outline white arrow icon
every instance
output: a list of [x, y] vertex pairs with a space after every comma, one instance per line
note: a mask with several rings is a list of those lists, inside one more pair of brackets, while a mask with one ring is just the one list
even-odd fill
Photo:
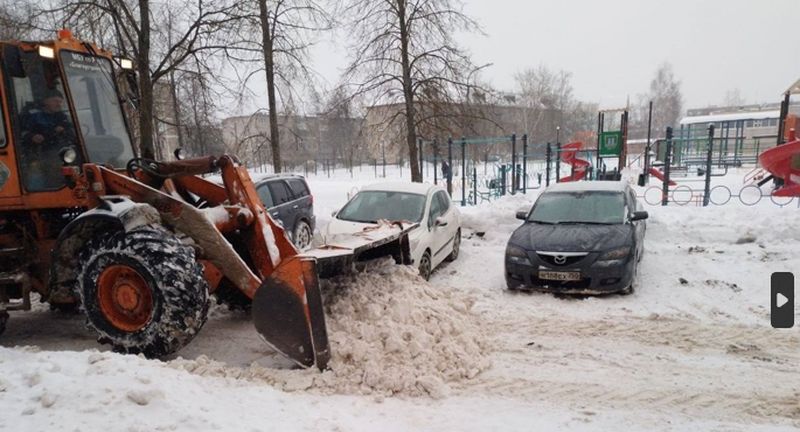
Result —
[[780, 293], [777, 293], [776, 298], [777, 307], [779, 308], [786, 304], [789, 301], [787, 297], [786, 297]]

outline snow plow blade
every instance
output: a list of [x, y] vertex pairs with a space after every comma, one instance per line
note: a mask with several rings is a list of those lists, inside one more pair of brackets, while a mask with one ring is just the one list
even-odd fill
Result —
[[408, 233], [414, 226], [405, 227], [394, 225], [382, 225], [375, 229], [337, 239], [319, 248], [283, 259], [254, 295], [252, 306], [253, 321], [257, 331], [265, 342], [303, 367], [317, 366], [321, 370], [326, 370], [331, 354], [326, 327], [319, 279], [349, 272], [354, 268], [356, 263], [391, 256], [399, 264], [411, 264]]
[[311, 367], [315, 365], [321, 370], [326, 369], [330, 356], [330, 351], [315, 261], [301, 256], [293, 256], [283, 261], [257, 291], [253, 299], [252, 308], [253, 320], [257, 331], [265, 342], [303, 367]]

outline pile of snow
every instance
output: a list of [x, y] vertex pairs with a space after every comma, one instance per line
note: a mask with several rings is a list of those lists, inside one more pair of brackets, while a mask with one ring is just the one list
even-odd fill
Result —
[[284, 370], [268, 368], [255, 364], [247, 368], [235, 368], [202, 356], [195, 360], [178, 360], [171, 362], [172, 366], [200, 375], [264, 381], [286, 391], [313, 390], [326, 394], [372, 394], [382, 396], [400, 395], [413, 396], [429, 395], [435, 398], [443, 398], [449, 394], [451, 385], [471, 379], [490, 367], [488, 341], [472, 308], [474, 300], [454, 287], [431, 285], [422, 281], [412, 268], [381, 261], [372, 264], [366, 272], [337, 278], [324, 283], [323, 291], [327, 293], [326, 316], [333, 357], [328, 371], [320, 374], [317, 370]]

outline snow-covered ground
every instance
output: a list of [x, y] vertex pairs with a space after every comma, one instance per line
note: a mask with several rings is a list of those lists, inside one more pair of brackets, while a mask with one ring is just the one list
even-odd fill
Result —
[[[639, 287], [633, 295], [590, 298], [562, 298], [545, 294], [510, 293], [504, 289], [503, 256], [506, 241], [518, 224], [514, 212], [530, 206], [536, 195], [535, 191], [464, 209], [464, 238], [460, 259], [439, 269], [427, 284], [407, 268], [376, 262], [367, 273], [325, 283], [327, 318], [334, 354], [332, 372], [294, 370], [260, 341], [246, 316], [216, 306], [200, 335], [173, 360], [164, 362], [114, 354], [97, 345], [79, 316], [57, 314], [40, 305], [32, 312], [12, 313], [6, 333], [0, 336], [0, 430], [18, 431], [65, 430], [424, 430], [797, 430], [800, 426], [800, 331], [772, 329], [769, 324], [770, 272], [800, 270], [800, 213], [796, 201], [782, 208], [766, 199], [752, 208], [734, 201], [724, 206], [646, 206], [650, 216]], [[365, 171], [362, 175], [341, 171], [309, 178], [320, 225], [361, 185], [383, 180]], [[738, 191], [744, 171], [714, 180]], [[388, 170], [387, 180], [400, 178], [399, 171]]]

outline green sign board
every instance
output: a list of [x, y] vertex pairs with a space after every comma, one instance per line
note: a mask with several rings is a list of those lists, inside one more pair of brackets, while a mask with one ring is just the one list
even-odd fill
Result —
[[619, 156], [622, 149], [622, 131], [610, 131], [601, 133], [600, 140], [600, 157]]

